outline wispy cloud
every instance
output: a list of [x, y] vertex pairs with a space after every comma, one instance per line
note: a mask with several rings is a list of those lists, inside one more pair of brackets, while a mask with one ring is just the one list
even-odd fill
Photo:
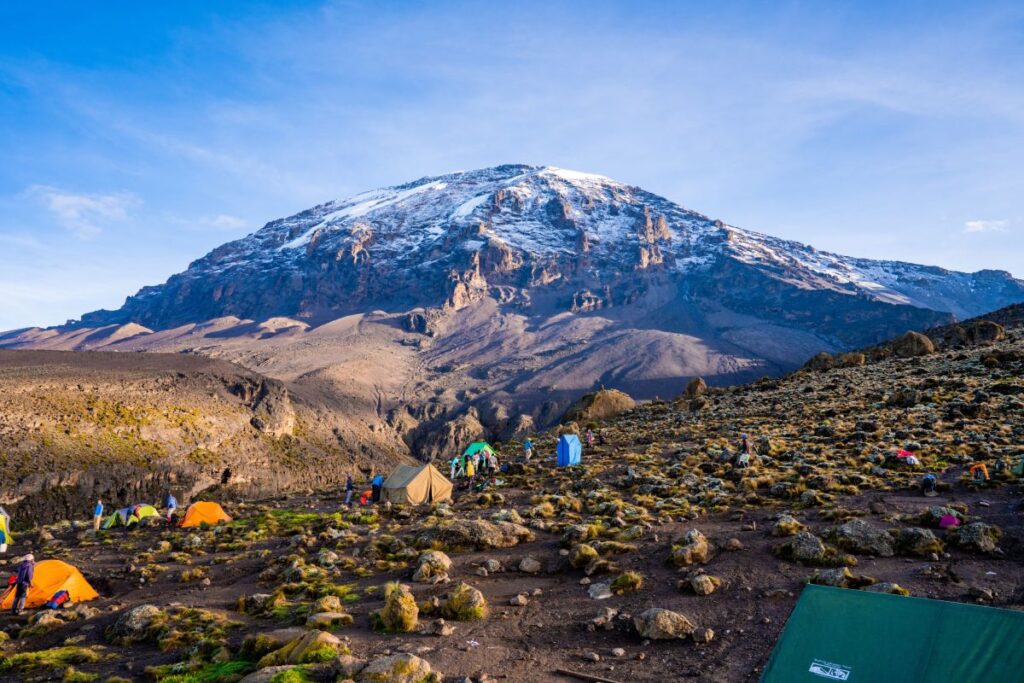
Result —
[[208, 226], [219, 230], [232, 231], [243, 229], [248, 225], [244, 219], [228, 214], [218, 214], [204, 219], [203, 223]]
[[968, 233], [997, 232], [1005, 232], [1009, 224], [1007, 220], [970, 220], [965, 222], [964, 227], [964, 231]]
[[81, 239], [92, 239], [102, 232], [104, 225], [114, 222], [122, 222], [128, 218], [130, 209], [139, 206], [142, 202], [136, 195], [126, 192], [107, 194], [86, 194], [69, 192], [55, 187], [43, 185], [34, 185], [28, 188], [27, 193], [36, 198], [53, 216], [59, 225], [68, 230]]

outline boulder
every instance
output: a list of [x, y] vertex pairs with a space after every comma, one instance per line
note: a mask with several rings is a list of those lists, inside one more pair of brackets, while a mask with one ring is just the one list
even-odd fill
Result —
[[533, 574], [539, 573], [543, 568], [541, 563], [530, 555], [522, 559], [518, 565], [519, 571], [526, 573]]
[[448, 598], [442, 606], [442, 611], [445, 617], [451, 619], [459, 621], [468, 621], [486, 618], [489, 611], [486, 599], [479, 590], [465, 583], [460, 583], [451, 593]]
[[651, 640], [663, 640], [684, 639], [692, 635], [697, 627], [684, 615], [662, 608], [650, 608], [634, 618], [634, 625], [639, 635], [643, 638]]
[[835, 358], [827, 352], [822, 351], [817, 354], [807, 361], [803, 367], [804, 369], [815, 372], [821, 372], [833, 369], [836, 365]]
[[690, 401], [707, 393], [708, 387], [704, 379], [700, 377], [695, 377], [686, 386], [683, 392], [682, 397], [683, 400]]
[[950, 535], [952, 541], [957, 545], [964, 548], [976, 550], [983, 553], [990, 554], [995, 553], [998, 549], [998, 544], [1002, 536], [1002, 531], [997, 526], [979, 522], [972, 522], [957, 528]]
[[871, 577], [863, 575], [855, 575], [846, 567], [826, 569], [819, 570], [809, 579], [810, 583], [821, 585], [844, 588], [852, 588], [854, 589], [869, 586], [875, 583], [875, 579]]
[[835, 528], [832, 532], [832, 537], [838, 547], [854, 553], [872, 555], [880, 557], [891, 557], [895, 554], [893, 536], [886, 531], [874, 528], [867, 522], [861, 519], [853, 519]]
[[385, 589], [385, 604], [381, 609], [374, 613], [375, 626], [380, 630], [393, 633], [410, 632], [416, 628], [418, 622], [419, 610], [415, 598], [407, 586], [396, 583], [389, 583]]
[[301, 668], [291, 665], [280, 665], [267, 667], [251, 673], [242, 678], [238, 683], [270, 683], [275, 677], [285, 674], [290, 671], [301, 671]]
[[896, 548], [900, 553], [920, 557], [928, 557], [934, 553], [941, 553], [944, 549], [944, 545], [931, 530], [918, 527], [901, 528], [896, 534]]
[[855, 565], [857, 561], [854, 557], [839, 553], [833, 548], [826, 546], [822, 540], [810, 532], [800, 531], [790, 541], [776, 548], [776, 552], [802, 565], [821, 566], [832, 566]]
[[305, 621], [308, 627], [324, 630], [331, 630], [338, 627], [350, 626], [353, 622], [353, 616], [347, 613], [338, 611], [332, 612], [322, 612], [310, 614]]
[[358, 683], [439, 683], [442, 679], [440, 672], [433, 671], [431, 665], [425, 660], [412, 654], [400, 653], [377, 658], [372, 661], [358, 673]]
[[687, 531], [677, 544], [673, 544], [670, 556], [670, 562], [679, 568], [697, 563], [707, 563], [711, 552], [711, 544], [699, 530], [693, 529]]
[[422, 546], [430, 546], [434, 543], [441, 543], [445, 548], [454, 549], [467, 548], [481, 550], [512, 547], [521, 542], [528, 542], [534, 540], [534, 533], [524, 526], [510, 522], [496, 522], [477, 519], [473, 520], [454, 520], [443, 522], [437, 526], [424, 531], [416, 541]]
[[421, 583], [438, 583], [448, 579], [448, 573], [452, 566], [452, 562], [448, 555], [443, 552], [436, 550], [431, 550], [423, 553], [419, 556], [417, 567], [412, 576], [413, 581]]
[[689, 585], [691, 590], [697, 595], [704, 596], [711, 594], [720, 586], [722, 582], [720, 578], [705, 574], [697, 574], [689, 579]]
[[934, 353], [936, 349], [933, 341], [928, 337], [920, 333], [912, 331], [909, 331], [891, 342], [891, 348], [894, 355], [901, 358], [907, 358], [926, 355]]
[[626, 393], [613, 389], [602, 389], [598, 391], [586, 394], [573, 405], [569, 409], [562, 418], [561, 423], [578, 422], [583, 423], [610, 419], [635, 408], [637, 403]]
[[345, 646], [341, 640], [332, 634], [322, 630], [312, 630], [307, 632], [280, 648], [266, 655], [260, 659], [257, 665], [260, 669], [273, 666], [305, 664], [325, 661], [325, 655], [333, 656], [344, 652]]
[[802, 531], [806, 531], [807, 527], [792, 516], [787, 514], [781, 514], [771, 528], [771, 535], [778, 537], [786, 537], [793, 536]]
[[121, 614], [113, 625], [106, 632], [107, 640], [116, 645], [124, 646], [142, 642], [155, 636], [154, 631], [167, 621], [167, 615], [165, 611], [153, 605], [145, 604], [131, 609]]

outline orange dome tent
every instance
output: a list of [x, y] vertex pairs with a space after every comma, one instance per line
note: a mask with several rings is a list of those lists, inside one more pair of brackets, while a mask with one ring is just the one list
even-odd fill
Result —
[[[28, 590], [25, 606], [29, 608], [41, 607], [59, 591], [68, 590], [71, 602], [83, 602], [97, 599], [99, 595], [77, 568], [59, 560], [44, 560], [36, 563], [32, 587]], [[9, 590], [0, 604], [0, 609], [11, 609], [14, 599], [14, 590]]]
[[221, 522], [228, 522], [233, 519], [225, 512], [219, 504], [211, 502], [197, 502], [190, 505], [180, 525], [182, 528], [197, 527], [204, 524], [209, 525], [215, 525]]

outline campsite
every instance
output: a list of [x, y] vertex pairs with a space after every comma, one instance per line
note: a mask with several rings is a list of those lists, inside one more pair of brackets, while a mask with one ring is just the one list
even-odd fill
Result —
[[[307, 680], [379, 681], [363, 668], [392, 662], [443, 681], [561, 681], [582, 680], [637, 681], [880, 680], [878, 671], [914, 672], [905, 680], [939, 682], [949, 666], [965, 681], [1011, 680], [1020, 666], [1022, 557], [1019, 422], [1024, 403], [1002, 390], [1024, 340], [1015, 338], [998, 348], [1007, 360], [993, 365], [989, 347], [878, 361], [852, 368], [807, 370], [785, 379], [722, 390], [696, 389], [705, 406], [695, 412], [692, 398], [646, 404], [609, 418], [573, 423], [532, 436], [533, 456], [525, 461], [520, 443], [465, 445], [456, 456], [494, 452], [500, 469], [472, 483], [446, 477], [452, 461], [401, 466], [386, 474], [379, 503], [345, 505], [343, 489], [248, 500], [222, 495], [178, 512], [178, 523], [193, 515], [196, 526], [167, 526], [160, 517], [94, 534], [87, 518], [20, 530], [15, 520], [3, 569], [14, 572], [16, 557], [30, 549], [41, 562], [59, 560], [78, 569], [97, 595], [62, 609], [0, 615], [0, 629], [7, 634], [0, 666], [10, 680], [260, 681], [296, 669]], [[914, 386], [922, 368], [951, 380], [942, 397], [914, 405], [873, 398], [890, 387]], [[947, 417], [950, 407], [981, 392], [999, 409], [977, 412], [959, 427]], [[724, 460], [744, 432], [757, 454], [743, 469]], [[939, 473], [934, 497], [922, 495], [922, 474]], [[316, 654], [288, 655], [301, 645], [313, 637]], [[987, 462], [990, 480], [980, 480], [976, 462]], [[912, 466], [897, 452], [906, 448], [920, 463]]]

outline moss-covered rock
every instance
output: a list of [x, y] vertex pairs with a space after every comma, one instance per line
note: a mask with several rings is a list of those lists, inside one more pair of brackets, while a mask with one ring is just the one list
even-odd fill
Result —
[[488, 604], [483, 594], [477, 589], [465, 583], [460, 583], [451, 593], [442, 606], [442, 613], [446, 618], [459, 621], [468, 621], [486, 618], [489, 612]]
[[712, 549], [710, 542], [699, 530], [691, 529], [685, 533], [681, 540], [672, 546], [669, 559], [672, 564], [678, 567], [684, 567], [699, 563], [707, 563]]
[[387, 584], [385, 588], [385, 603], [383, 608], [373, 614], [374, 628], [387, 632], [396, 633], [413, 631], [418, 623], [419, 610], [415, 598], [408, 587], [395, 582]]
[[378, 658], [372, 661], [359, 672], [357, 682], [362, 683], [439, 683], [443, 678], [440, 673], [433, 670], [428, 661], [414, 655], [401, 653]]

